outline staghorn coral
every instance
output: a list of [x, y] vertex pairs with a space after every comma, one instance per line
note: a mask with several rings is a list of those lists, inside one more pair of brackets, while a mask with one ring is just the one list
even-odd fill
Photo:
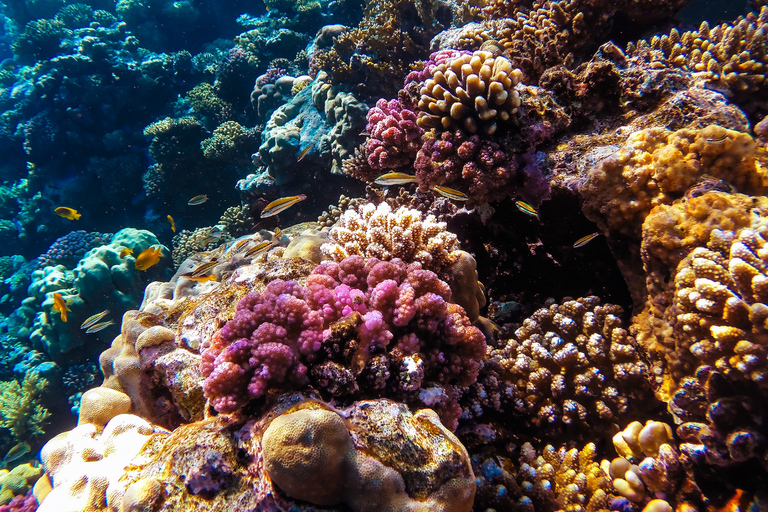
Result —
[[649, 128], [631, 135], [622, 148], [603, 159], [590, 172], [587, 179], [579, 189], [584, 201], [583, 212], [605, 233], [618, 233], [639, 239], [643, 221], [654, 206], [668, 204], [688, 193], [695, 195], [706, 189], [690, 190], [698, 184], [721, 180], [721, 186], [732, 187], [737, 191], [748, 194], [762, 194], [768, 191], [768, 173], [756, 162], [756, 145], [748, 134], [711, 125], [701, 129], [686, 128], [672, 132], [663, 128]]
[[615, 422], [627, 414], [630, 400], [641, 399], [649, 394], [650, 389], [645, 379], [647, 365], [642, 361], [635, 341], [622, 326], [620, 317], [623, 313], [619, 305], [600, 305], [598, 297], [586, 297], [557, 304], [539, 310], [526, 320], [506, 344], [490, 352], [490, 358], [500, 363], [505, 373], [502, 378], [516, 386], [517, 396], [514, 400], [514, 406], [533, 426], [557, 433], [566, 426], [600, 428], [598, 425]]
[[28, 372], [21, 384], [16, 380], [0, 383], [0, 427], [8, 429], [13, 437], [20, 441], [45, 434], [44, 428], [48, 421], [50, 414], [44, 406], [39, 403], [42, 394], [48, 386], [48, 381], [35, 372]]
[[713, 87], [730, 92], [738, 103], [748, 105], [765, 100], [766, 95], [765, 76], [768, 63], [768, 54], [766, 50], [766, 32], [768, 32], [768, 7], [762, 6], [757, 14], [751, 12], [730, 23], [724, 23], [710, 27], [707, 21], [703, 21], [698, 30], [681, 32], [674, 28], [667, 34], [653, 37], [650, 41], [644, 40], [629, 44], [627, 50], [629, 54], [644, 55], [650, 60], [657, 61], [668, 65], [691, 70], [696, 78], [703, 80]]
[[520, 105], [520, 97], [515, 88], [520, 80], [521, 72], [513, 68], [512, 63], [505, 57], [495, 57], [491, 52], [477, 51], [470, 55], [462, 55], [435, 66], [421, 90], [421, 97], [418, 104], [419, 110], [418, 125], [424, 129], [453, 130], [461, 128], [472, 134], [481, 132], [492, 136], [502, 125], [509, 123], [512, 116]]
[[446, 230], [446, 224], [438, 222], [431, 215], [424, 218], [418, 210], [402, 207], [393, 212], [388, 203], [382, 203], [377, 206], [367, 202], [356, 209], [351, 208], [342, 214], [338, 222], [330, 231], [327, 243], [322, 246], [322, 251], [325, 256], [338, 262], [352, 255], [361, 255], [365, 257], [373, 257], [386, 261], [394, 258], [398, 258], [408, 263], [417, 261], [426, 269], [440, 273], [446, 267], [451, 265], [454, 259], [454, 252], [459, 248], [456, 236]]
[[[239, 302], [234, 318], [203, 345], [201, 369], [205, 380], [203, 387], [206, 396], [219, 412], [232, 413], [275, 388], [301, 388], [310, 383], [339, 399], [350, 396], [382, 394], [415, 402], [432, 400], [418, 395], [422, 386], [431, 385], [438, 390], [443, 386], [467, 386], [473, 383], [479, 370], [478, 360], [485, 353], [485, 340], [479, 330], [471, 326], [463, 310], [450, 302], [450, 288], [433, 273], [414, 263], [407, 265], [399, 259], [388, 261], [352, 256], [338, 263], [328, 262], [319, 265], [308, 278], [306, 288], [293, 281], [272, 281], [262, 293], [252, 293]], [[441, 412], [443, 421], [452, 429], [456, 427], [450, 401]]]

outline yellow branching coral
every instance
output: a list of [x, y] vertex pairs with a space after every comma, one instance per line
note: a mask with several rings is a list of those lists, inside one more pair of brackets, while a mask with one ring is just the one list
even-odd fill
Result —
[[435, 67], [434, 71], [421, 90], [419, 126], [425, 129], [434, 128], [449, 130], [461, 127], [472, 133], [480, 131], [489, 134], [495, 133], [500, 123], [506, 123], [520, 105], [520, 96], [514, 88], [520, 82], [521, 72], [513, 67], [510, 61], [504, 57], [496, 57], [489, 51], [477, 51], [470, 55], [464, 55]]
[[768, 175], [756, 160], [756, 145], [748, 134], [711, 125], [702, 129], [682, 129], [674, 132], [661, 128], [645, 129], [630, 136], [623, 148], [601, 161], [590, 173], [580, 192], [584, 200], [584, 213], [604, 231], [615, 232], [639, 238], [642, 222], [654, 206], [668, 204], [686, 195], [712, 188], [726, 190], [733, 188], [740, 193], [761, 194], [768, 191]]
[[387, 203], [382, 203], [377, 207], [369, 202], [357, 209], [350, 209], [343, 213], [337, 225], [332, 228], [328, 238], [330, 242], [322, 245], [322, 252], [325, 257], [338, 261], [352, 255], [361, 255], [365, 257], [375, 257], [381, 260], [389, 260], [399, 258], [407, 262], [419, 261], [423, 268], [438, 272], [453, 262], [458, 245], [457, 237], [446, 230], [446, 223], [438, 222], [431, 214], [424, 219], [418, 210], [402, 207], [393, 212]]
[[679, 67], [686, 67], [708, 82], [726, 88], [742, 97], [765, 90], [766, 84], [765, 75], [768, 70], [768, 52], [766, 48], [766, 32], [768, 32], [768, 7], [763, 6], [757, 16], [753, 12], [744, 17], [739, 17], [733, 24], [724, 23], [711, 28], [705, 20], [697, 30], [680, 33], [676, 28], [662, 37], [655, 36], [649, 41], [641, 40], [637, 44], [629, 44], [628, 52], [638, 54], [650, 49], [650, 56], [657, 60], [666, 60]]
[[22, 384], [15, 380], [0, 383], [0, 427], [8, 429], [17, 440], [27, 439], [32, 436], [37, 436], [45, 433], [43, 429], [50, 415], [46, 408], [39, 403], [40, 397], [48, 385], [48, 381], [35, 372], [31, 372], [26, 374]]

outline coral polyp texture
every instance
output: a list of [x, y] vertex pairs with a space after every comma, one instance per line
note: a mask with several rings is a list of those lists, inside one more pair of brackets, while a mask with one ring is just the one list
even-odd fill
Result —
[[418, 210], [402, 207], [393, 212], [391, 207], [386, 203], [380, 203], [377, 207], [369, 202], [356, 208], [351, 208], [344, 212], [337, 223], [331, 230], [328, 236], [328, 242], [321, 247], [324, 256], [339, 262], [352, 255], [377, 258], [384, 261], [396, 258], [408, 262], [419, 262], [423, 268], [440, 273], [455, 260], [458, 242], [454, 234], [446, 230], [446, 224], [438, 221], [432, 216], [424, 217]]
[[[411, 401], [428, 399], [419, 397], [419, 390], [430, 383], [438, 387], [469, 386], [476, 380], [485, 348], [485, 339], [479, 330], [471, 325], [462, 308], [450, 302], [451, 289], [431, 271], [423, 270], [419, 263], [406, 264], [398, 259], [389, 261], [351, 256], [338, 263], [330, 262], [321, 265], [308, 277], [306, 287], [291, 281], [272, 281], [262, 293], [252, 293], [240, 301], [233, 318], [203, 346], [201, 367], [206, 396], [218, 411], [231, 414], [275, 388], [302, 389], [311, 383], [335, 397], [378, 393]], [[447, 410], [455, 404], [446, 396], [443, 422], [454, 428], [455, 419]]]
[[418, 123], [424, 129], [435, 128], [441, 130], [464, 129], [473, 134], [478, 132], [492, 135], [503, 125], [509, 123], [513, 114], [520, 105], [520, 97], [515, 88], [520, 81], [521, 72], [513, 68], [511, 62], [505, 57], [495, 57], [491, 52], [477, 51], [470, 55], [462, 55], [435, 66], [431, 71], [431, 77], [426, 80], [420, 92], [421, 96], [418, 105], [420, 112]]
[[528, 318], [505, 345], [491, 352], [491, 359], [499, 362], [505, 374], [502, 378], [515, 386], [517, 395], [513, 406], [538, 428], [557, 431], [567, 426], [595, 428], [618, 420], [629, 412], [630, 402], [644, 398], [651, 393], [645, 378], [647, 367], [640, 355], [636, 342], [621, 325], [622, 309], [614, 305], [601, 305], [596, 297], [586, 297], [541, 309]]
[[419, 147], [419, 141], [423, 131], [419, 125], [417, 115], [413, 110], [404, 108], [398, 100], [386, 100], [380, 99], [368, 113], [366, 130], [371, 136], [365, 147], [365, 153], [368, 165], [376, 170], [394, 169], [404, 166], [414, 160]]

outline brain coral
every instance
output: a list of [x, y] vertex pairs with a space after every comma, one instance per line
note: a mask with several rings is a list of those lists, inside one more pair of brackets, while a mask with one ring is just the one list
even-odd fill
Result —
[[722, 181], [722, 186], [731, 186], [740, 192], [748, 194], [762, 194], [768, 191], [768, 175], [756, 161], [756, 145], [748, 134], [730, 130], [714, 125], [699, 129], [685, 128], [674, 132], [661, 128], [649, 128], [631, 135], [622, 149], [602, 160], [590, 173], [580, 192], [584, 199], [583, 213], [604, 231], [616, 232], [639, 238], [642, 222], [654, 206], [671, 203], [704, 180]]
[[439, 272], [452, 263], [459, 244], [455, 235], [447, 231], [445, 223], [439, 222], [431, 215], [424, 218], [418, 210], [402, 207], [393, 212], [388, 203], [382, 203], [376, 206], [371, 203], [366, 203], [356, 208], [351, 208], [344, 212], [338, 222], [330, 231], [327, 243], [322, 246], [322, 251], [325, 256], [338, 262], [352, 255], [358, 255], [386, 260], [397, 258], [407, 262], [420, 262], [423, 268]]
[[647, 367], [640, 357], [635, 340], [622, 328], [620, 307], [613, 305], [600, 305], [598, 297], [588, 297], [557, 304], [539, 310], [526, 320], [504, 347], [492, 351], [491, 358], [500, 362], [506, 373], [504, 378], [516, 386], [518, 396], [514, 406], [528, 417], [534, 426], [557, 431], [565, 425], [597, 427], [599, 421], [614, 422], [626, 413], [631, 399], [642, 399], [650, 390], [645, 378]]
[[494, 57], [492, 53], [484, 51], [477, 51], [470, 55], [462, 55], [434, 67], [431, 78], [427, 79], [421, 90], [421, 98], [418, 105], [421, 112], [418, 121], [419, 126], [426, 129], [433, 128], [444, 130], [462, 128], [473, 134], [479, 132], [494, 134], [502, 123], [507, 123], [520, 104], [519, 94], [514, 89], [520, 80], [521, 74], [519, 70], [514, 69], [510, 61], [504, 57]]
[[[311, 383], [335, 397], [383, 394], [415, 401], [422, 385], [433, 384], [438, 388], [449, 385], [468, 386], [477, 378], [479, 363], [485, 352], [485, 339], [481, 332], [471, 325], [462, 308], [450, 302], [450, 288], [433, 273], [414, 263], [408, 265], [398, 259], [387, 261], [352, 256], [340, 262], [327, 262], [317, 267], [304, 287], [294, 281], [272, 281], [262, 293], [252, 293], [239, 302], [234, 318], [203, 345], [201, 369], [205, 380], [203, 387], [206, 396], [219, 412], [232, 413], [275, 387], [299, 388]], [[455, 416], [443, 419], [451, 428], [455, 427]]]

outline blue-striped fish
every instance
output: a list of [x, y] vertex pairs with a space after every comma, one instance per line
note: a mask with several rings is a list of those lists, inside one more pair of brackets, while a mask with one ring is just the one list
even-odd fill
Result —
[[462, 192], [458, 190], [442, 186], [436, 186], [438, 185], [432, 187], [431, 191], [432, 190], [447, 198], [458, 201], [468, 201], [468, 196]]
[[91, 333], [95, 333], [100, 331], [108, 327], [109, 326], [114, 324], [114, 321], [111, 320], [103, 322], [97, 323], [93, 325], [86, 330], [86, 333], [90, 334]]
[[109, 310], [105, 310], [101, 312], [93, 315], [87, 318], [81, 325], [80, 329], [86, 329], [92, 326], [101, 320], [111, 312]]
[[521, 201], [516, 201], [515, 203], [518, 209], [524, 213], [531, 216], [538, 218], [538, 212], [529, 204], [525, 202]]
[[265, 207], [261, 213], [260, 217], [265, 218], [276, 215], [280, 213], [301, 201], [305, 200], [307, 196], [303, 194], [281, 198], [271, 202]]
[[573, 245], [574, 248], [579, 248], [584, 246], [593, 240], [601, 234], [600, 232], [595, 232], [578, 239]]
[[382, 175], [375, 179], [376, 184], [388, 186], [393, 185], [399, 185], [418, 182], [418, 178], [416, 176], [404, 173], [396, 172], [391, 172]]

